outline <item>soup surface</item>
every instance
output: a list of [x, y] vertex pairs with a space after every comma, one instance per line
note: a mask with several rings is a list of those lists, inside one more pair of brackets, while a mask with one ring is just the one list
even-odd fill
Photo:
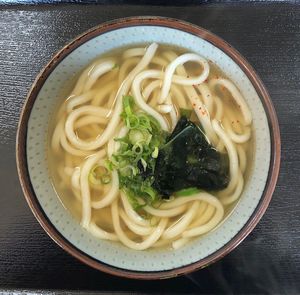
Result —
[[64, 206], [79, 220], [84, 228], [97, 238], [120, 242], [131, 249], [142, 250], [155, 247], [169, 247], [176, 249], [183, 246], [191, 239], [210, 232], [232, 211], [242, 192], [251, 167], [253, 138], [251, 113], [238, 88], [213, 63], [194, 53], [189, 53], [182, 49], [154, 44], [117, 50], [95, 60], [73, 79], [71, 92], [64, 97], [52, 120], [50, 128], [48, 156], [51, 175], [55, 189]]

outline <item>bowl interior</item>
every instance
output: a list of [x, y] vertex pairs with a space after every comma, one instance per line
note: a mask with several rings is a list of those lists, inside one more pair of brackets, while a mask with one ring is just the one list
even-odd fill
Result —
[[[267, 118], [263, 106], [257, 93], [247, 76], [231, 58], [212, 44], [192, 34], [171, 28], [158, 26], [133, 26], [110, 31], [89, 40], [81, 45], [64, 58], [52, 72], [42, 87], [33, 106], [28, 123], [27, 144], [26, 148], [29, 174], [32, 185], [40, 206], [54, 227], [71, 243], [78, 249], [97, 260], [122, 269], [138, 271], [163, 271], [185, 266], [200, 260], [210, 255], [228, 243], [243, 227], [253, 213], [259, 202], [264, 190], [268, 175], [271, 151], [270, 142], [270, 135]], [[62, 205], [50, 181], [47, 159], [47, 140], [49, 123], [59, 99], [62, 99], [62, 87], [76, 74], [94, 58], [115, 48], [150, 42], [163, 43], [182, 47], [189, 51], [195, 52], [214, 62], [238, 87], [244, 96], [253, 114], [253, 124], [255, 132], [255, 152], [252, 167], [252, 172], [242, 195], [235, 209], [220, 226], [210, 233], [191, 242], [181, 249], [174, 251], [166, 249], [143, 251], [136, 251], [129, 249], [118, 243], [114, 243], [97, 239], [84, 230], [66, 209]]]

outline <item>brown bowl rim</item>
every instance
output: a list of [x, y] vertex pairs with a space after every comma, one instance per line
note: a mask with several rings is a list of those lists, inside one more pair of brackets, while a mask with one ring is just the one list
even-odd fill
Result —
[[[275, 110], [268, 93], [263, 83], [249, 63], [243, 58], [241, 54], [225, 41], [212, 33], [200, 27], [187, 22], [172, 18], [152, 16], [142, 16], [117, 19], [101, 24], [83, 33], [59, 50], [46, 66], [41, 71], [34, 82], [29, 92], [22, 109], [18, 126], [16, 145], [16, 154], [17, 168], [20, 181], [26, 200], [34, 215], [43, 228], [54, 241], [67, 252], [82, 262], [98, 270], [114, 275], [127, 278], [142, 279], [163, 279], [185, 274], [205, 267], [215, 262], [225, 256], [241, 243], [254, 228], [265, 212], [268, 206], [275, 188], [279, 172], [281, 147], [279, 126]], [[255, 88], [263, 104], [268, 119], [271, 141], [271, 156], [268, 177], [263, 194], [258, 205], [250, 218], [240, 231], [228, 243], [212, 254], [196, 262], [184, 266], [169, 270], [157, 271], [137, 271], [127, 270], [106, 264], [91, 257], [77, 248], [63, 236], [58, 231], [49, 220], [39, 204], [31, 184], [28, 171], [26, 151], [27, 125], [34, 102], [42, 86], [50, 74], [61, 61], [65, 57], [76, 48], [85, 42], [103, 33], [126, 27], [143, 25], [160, 26], [181, 30], [199, 37], [211, 43], [220, 49], [233, 59], [245, 73]]]

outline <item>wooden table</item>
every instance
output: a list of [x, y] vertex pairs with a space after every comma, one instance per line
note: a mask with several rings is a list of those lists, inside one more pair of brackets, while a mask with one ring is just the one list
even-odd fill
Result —
[[[114, 5], [48, 4], [13, 6], [4, 4], [0, 5], [0, 204], [0, 289], [34, 289], [44, 293], [50, 290], [83, 290], [107, 292], [116, 291], [133, 292], [165, 292], [254, 293], [284, 293], [288, 294], [300, 292], [300, 131], [300, 6], [286, 3], [252, 2], [235, 3], [218, 1], [210, 4], [198, 5], [194, 4], [208, 1], [189, 1], [190, 5], [178, 6], [158, 6], [141, 5], [116, 5], [126, 1], [113, 1]], [[261, 221], [249, 237], [235, 250], [222, 260], [211, 266], [190, 275], [168, 280], [148, 282], [122, 279], [110, 276], [90, 268], [80, 263], [57, 246], [44, 232], [29, 210], [20, 188], [15, 165], [15, 138], [19, 114], [25, 97], [33, 80], [42, 67], [60, 47], [80, 33], [102, 22], [115, 18], [134, 15], [158, 15], [174, 17], [200, 25], [225, 39], [244, 55], [257, 71], [268, 88], [279, 118], [282, 137], [282, 165], [278, 184], [269, 208]]]

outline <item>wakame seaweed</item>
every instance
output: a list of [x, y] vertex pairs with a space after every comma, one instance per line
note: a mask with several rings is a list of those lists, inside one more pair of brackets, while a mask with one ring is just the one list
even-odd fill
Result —
[[215, 190], [223, 189], [228, 185], [229, 179], [229, 175], [228, 158], [227, 154], [222, 154], [210, 145], [201, 129], [195, 124], [183, 116], [178, 122], [173, 132], [167, 139], [165, 145], [160, 148], [158, 157], [156, 161], [154, 173], [154, 179], [153, 187], [161, 194], [163, 198], [167, 198], [173, 193], [184, 189], [193, 187], [198, 189]]

